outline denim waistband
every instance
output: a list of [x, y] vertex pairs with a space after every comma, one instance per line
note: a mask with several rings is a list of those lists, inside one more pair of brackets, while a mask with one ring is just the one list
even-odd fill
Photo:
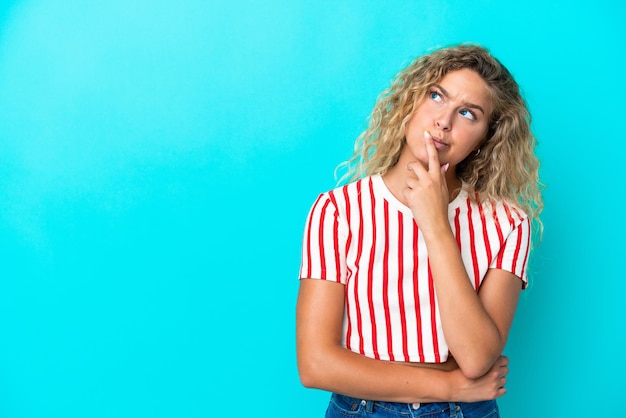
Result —
[[466, 417], [481, 416], [498, 417], [498, 409], [495, 401], [485, 401], [469, 403], [460, 402], [407, 403], [366, 400], [351, 397], [339, 394], [333, 393], [331, 400], [331, 407], [337, 408], [350, 415], [359, 416], [359, 413], [375, 416], [393, 416], [410, 418], [423, 416], [452, 417]]

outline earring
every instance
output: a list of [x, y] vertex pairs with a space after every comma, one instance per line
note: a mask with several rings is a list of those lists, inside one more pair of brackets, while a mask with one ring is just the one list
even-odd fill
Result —
[[480, 154], [481, 150], [480, 148], [476, 150], [475, 155], [476, 156], [478, 156]]

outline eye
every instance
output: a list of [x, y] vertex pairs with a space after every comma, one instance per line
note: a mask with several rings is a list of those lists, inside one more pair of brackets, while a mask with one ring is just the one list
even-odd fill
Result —
[[430, 92], [429, 95], [431, 99], [437, 102], [441, 102], [443, 100], [442, 96], [438, 91], [434, 90]]
[[474, 113], [467, 109], [461, 109], [459, 113], [464, 117], [470, 120], [476, 120], [476, 116]]

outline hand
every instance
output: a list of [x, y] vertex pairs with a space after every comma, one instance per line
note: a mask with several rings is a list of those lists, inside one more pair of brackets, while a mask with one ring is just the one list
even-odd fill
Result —
[[505, 356], [501, 356], [487, 373], [483, 376], [477, 379], [469, 379], [458, 369], [451, 371], [452, 379], [452, 401], [471, 402], [481, 401], [494, 399], [503, 396], [506, 392], [504, 386], [506, 382], [506, 376], [508, 373], [508, 360]]
[[438, 154], [429, 131], [424, 131], [424, 140], [428, 158], [428, 165], [427, 169], [420, 163], [416, 161], [409, 163], [407, 167], [415, 176], [409, 176], [406, 181], [406, 187], [402, 189], [402, 193], [412, 211], [414, 218], [424, 233], [426, 229], [437, 224], [437, 222], [443, 222], [444, 225], [448, 225], [447, 214], [447, 210], [449, 202], [449, 194], [445, 174], [448, 168], [449, 164], [440, 165]]

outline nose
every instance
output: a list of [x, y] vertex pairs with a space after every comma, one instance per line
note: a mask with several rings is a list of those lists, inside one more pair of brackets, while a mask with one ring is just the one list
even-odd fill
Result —
[[435, 125], [440, 129], [444, 131], [449, 131], [452, 127], [452, 113], [451, 111], [443, 110], [441, 113], [436, 116], [435, 121]]

